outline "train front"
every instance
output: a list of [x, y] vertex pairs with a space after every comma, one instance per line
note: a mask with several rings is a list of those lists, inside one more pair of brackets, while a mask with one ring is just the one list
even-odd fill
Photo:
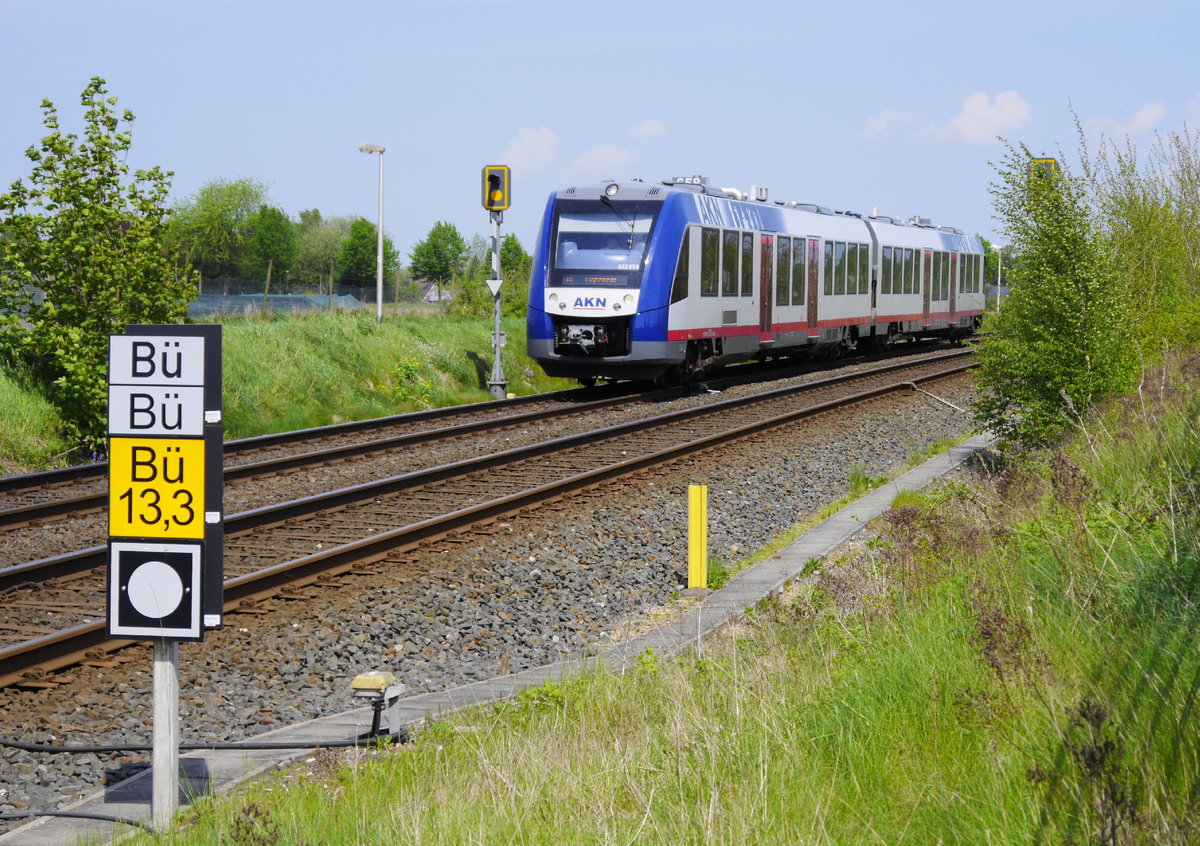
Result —
[[597, 378], [653, 380], [679, 361], [679, 345], [667, 342], [667, 308], [682, 222], [663, 220], [664, 200], [673, 193], [664, 186], [636, 182], [611, 183], [560, 190], [549, 197], [533, 263], [527, 320], [528, 353], [550, 376], [574, 378], [589, 384]]

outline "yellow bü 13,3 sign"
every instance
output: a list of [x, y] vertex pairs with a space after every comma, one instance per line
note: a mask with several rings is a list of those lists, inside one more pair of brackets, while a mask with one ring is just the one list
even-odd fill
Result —
[[155, 439], [114, 438], [110, 443], [109, 535], [121, 537], [204, 538], [204, 438]]

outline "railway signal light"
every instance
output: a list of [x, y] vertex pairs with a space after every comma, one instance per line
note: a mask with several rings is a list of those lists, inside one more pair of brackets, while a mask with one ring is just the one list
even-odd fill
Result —
[[1058, 161], [1054, 158], [1033, 158], [1030, 163], [1030, 176], [1034, 178], [1046, 178], [1052, 176], [1058, 169]]
[[489, 211], [504, 211], [510, 206], [510, 178], [511, 174], [509, 166], [501, 165], [491, 165], [483, 167], [482, 178], [482, 206]]

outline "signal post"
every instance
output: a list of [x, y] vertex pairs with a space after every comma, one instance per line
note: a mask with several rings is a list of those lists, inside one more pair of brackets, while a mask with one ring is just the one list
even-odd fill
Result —
[[179, 774], [178, 642], [201, 641], [204, 630], [220, 627], [223, 613], [223, 454], [221, 326], [128, 325], [125, 335], [110, 335], [108, 396], [109, 514], [107, 636], [113, 638], [154, 641], [154, 713], [152, 822], [156, 831], [167, 827], [177, 810]]
[[501, 329], [500, 289], [502, 284], [500, 254], [500, 225], [503, 219], [502, 212], [510, 206], [510, 167], [503, 165], [491, 165], [483, 167], [482, 178], [482, 203], [484, 208], [489, 211], [491, 227], [492, 265], [493, 273], [487, 284], [494, 298], [493, 308], [494, 316], [493, 343], [494, 355], [492, 372], [488, 384], [491, 395], [496, 399], [504, 399], [507, 394], [507, 382], [504, 376], [501, 351], [507, 340]]

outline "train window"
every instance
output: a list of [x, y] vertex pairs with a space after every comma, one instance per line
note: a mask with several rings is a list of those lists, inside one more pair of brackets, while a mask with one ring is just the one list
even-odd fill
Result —
[[702, 228], [701, 233], [700, 292], [702, 296], [716, 296], [718, 292], [719, 252], [719, 230], [710, 228]]
[[726, 230], [722, 232], [721, 265], [721, 294], [727, 296], [737, 296], [738, 290], [739, 232]]
[[672, 287], [671, 302], [676, 303], [687, 297], [689, 284], [690, 262], [690, 234], [692, 227], [685, 228], [679, 253]]
[[833, 251], [833, 242], [826, 241], [824, 244], [824, 284], [823, 289], [825, 295], [831, 295], [833, 291], [834, 268]]
[[892, 254], [892, 248], [888, 246], [882, 247], [880, 293], [891, 294]]
[[842, 242], [835, 242], [834, 247], [834, 295], [843, 295], [846, 293], [847, 249], [846, 243]]
[[777, 305], [785, 306], [790, 304], [790, 282], [789, 273], [791, 265], [791, 238], [781, 236], [777, 238], [777, 248], [775, 300]]
[[636, 288], [640, 286], [644, 260], [655, 222], [662, 205], [661, 201], [616, 201], [606, 204], [598, 201], [562, 200], [555, 203], [552, 222], [551, 286]]
[[855, 295], [858, 291], [859, 269], [859, 244], [848, 244], [846, 256], [847, 272], [847, 286], [846, 293]]
[[741, 296], [748, 297], [753, 296], [753, 236], [744, 232], [741, 237]]
[[939, 251], [934, 251], [932, 255], [932, 259], [930, 271], [930, 299], [936, 301], [941, 299], [940, 293], [942, 278], [942, 264], [941, 259], [943, 254]]
[[870, 248], [868, 244], [860, 244], [858, 252], [859, 258], [859, 281], [858, 294], [868, 294], [870, 291]]
[[909, 294], [916, 293], [916, 282], [918, 270], [917, 263], [918, 265], [917, 257], [912, 249], [906, 248], [904, 252], [904, 293]]
[[805, 251], [806, 243], [804, 238], [796, 238], [793, 242], [792, 275], [791, 302], [795, 305], [803, 305], [805, 301], [805, 286], [806, 272]]
[[948, 300], [949, 296], [949, 289], [951, 281], [950, 262], [950, 257], [949, 253], [943, 251], [938, 254], [940, 268], [939, 277], [938, 300]]

